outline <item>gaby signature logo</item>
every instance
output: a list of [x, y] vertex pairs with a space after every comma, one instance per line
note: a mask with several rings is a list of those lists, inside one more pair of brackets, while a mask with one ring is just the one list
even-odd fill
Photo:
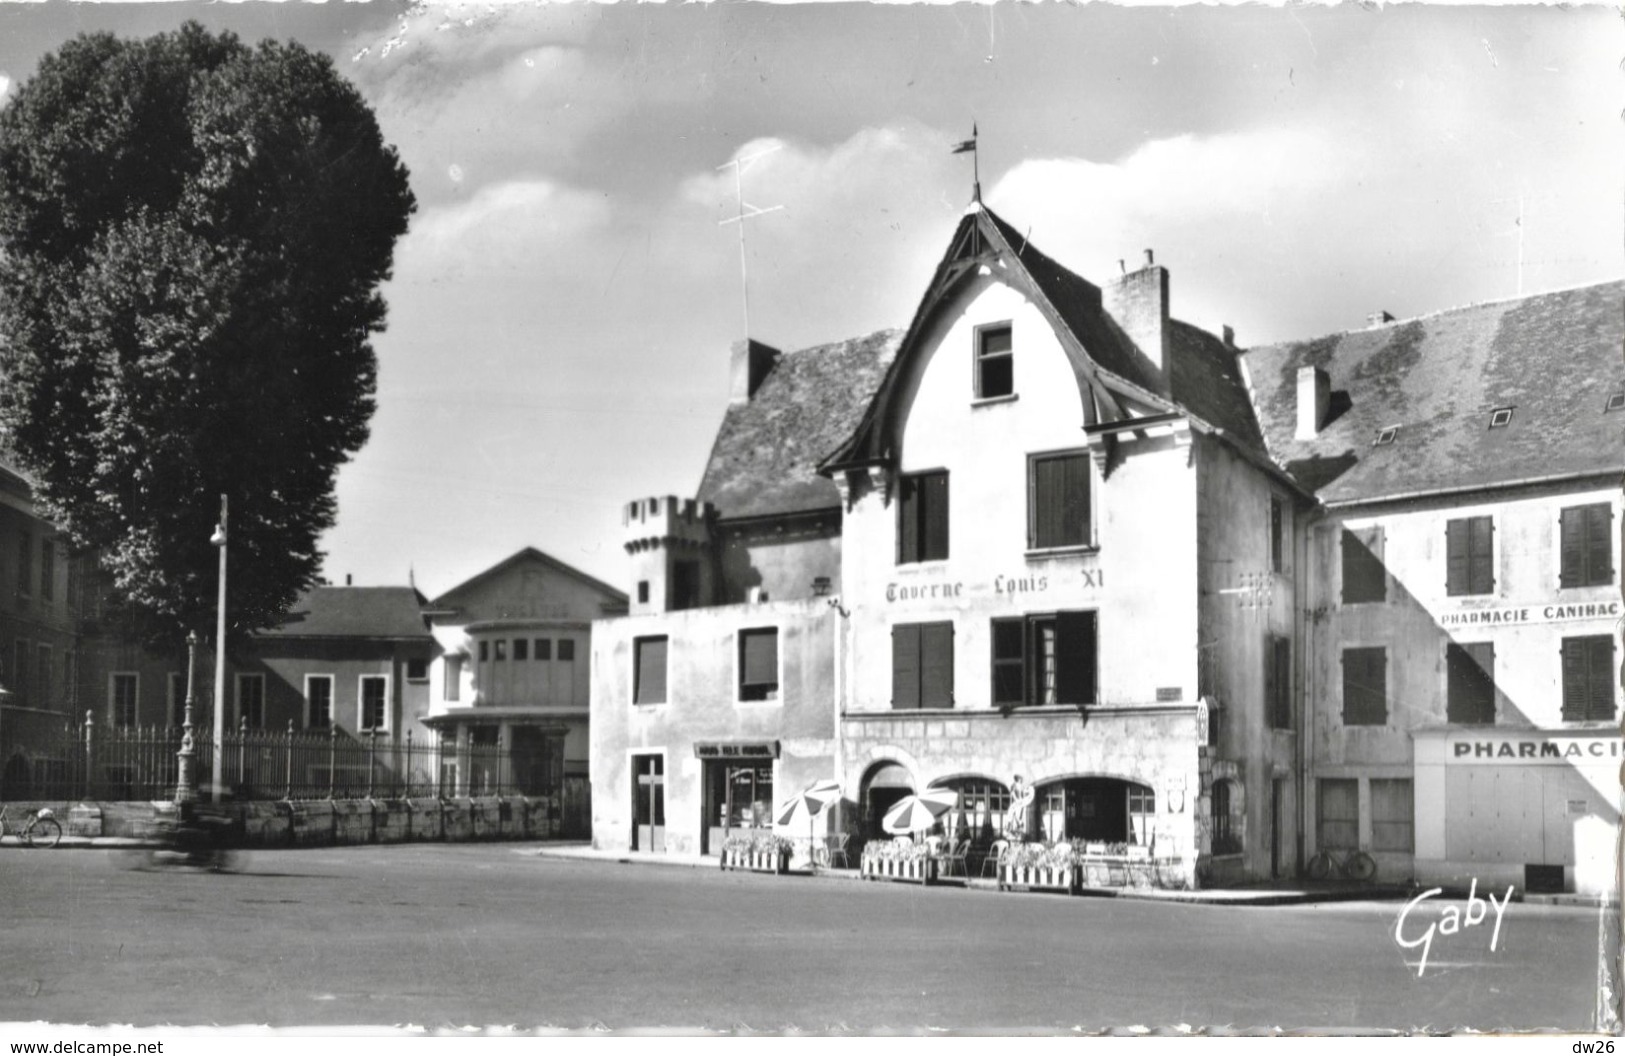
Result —
[[1433, 888], [1425, 891], [1408, 902], [1399, 917], [1395, 930], [1395, 940], [1402, 948], [1411, 949], [1421, 946], [1422, 952], [1418, 967], [1418, 978], [1424, 974], [1435, 935], [1450, 936], [1470, 927], [1478, 926], [1484, 923], [1490, 908], [1495, 908], [1495, 920], [1489, 946], [1490, 952], [1496, 950], [1505, 910], [1510, 902], [1514, 888], [1509, 886], [1504, 897], [1498, 902], [1492, 891], [1487, 897], [1487, 902], [1476, 895], [1476, 878], [1471, 885], [1465, 911], [1454, 905], [1445, 907], [1439, 921], [1430, 924], [1417, 937], [1408, 939], [1406, 926], [1410, 913], [1428, 899], [1442, 893], [1442, 888]]

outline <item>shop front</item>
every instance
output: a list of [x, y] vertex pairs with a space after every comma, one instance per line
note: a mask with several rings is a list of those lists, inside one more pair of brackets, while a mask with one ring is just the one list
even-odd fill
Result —
[[1618, 775], [1625, 760], [1625, 743], [1616, 729], [1551, 730], [1459, 727], [1415, 732], [1416, 879], [1427, 884], [1515, 886], [1529, 892], [1570, 892], [1605, 895], [1614, 891], [1613, 857], [1619, 832]]
[[741, 830], [771, 831], [773, 823], [772, 813], [776, 802], [774, 772], [779, 750], [778, 741], [766, 742], [697, 742], [693, 748], [701, 766], [702, 793], [701, 819], [702, 855], [718, 856], [729, 834]]

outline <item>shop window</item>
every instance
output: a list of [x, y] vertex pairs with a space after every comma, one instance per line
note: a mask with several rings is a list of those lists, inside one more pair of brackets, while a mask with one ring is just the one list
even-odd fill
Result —
[[668, 636], [640, 638], [634, 639], [634, 703], [640, 705], [666, 703]]
[[1372, 778], [1370, 782], [1372, 832], [1372, 850], [1403, 853], [1414, 853], [1414, 829], [1413, 784], [1410, 779], [1384, 779]]
[[[773, 767], [771, 763], [732, 765], [713, 760], [706, 760], [706, 776], [707, 816], [715, 816], [720, 828], [772, 828], [774, 801]], [[710, 846], [709, 853], [719, 853], [720, 846]]]
[[408, 681], [415, 682], [423, 682], [428, 680], [428, 671], [429, 661], [425, 658], [407, 658], [405, 665], [405, 676]]
[[1025, 705], [1036, 706], [1057, 704], [1080, 706], [1096, 703], [1097, 677], [1097, 637], [1096, 614], [1092, 611], [1077, 611], [994, 619], [991, 624], [992, 658], [992, 699], [995, 706], [1006, 709]]
[[514, 661], [527, 661], [529, 658], [529, 639], [515, 639], [512, 644], [513, 654]]
[[1293, 683], [1291, 661], [1291, 640], [1283, 636], [1270, 635], [1265, 638], [1265, 700], [1270, 726], [1275, 729], [1289, 730], [1293, 728], [1292, 703], [1292, 693]]
[[316, 729], [328, 729], [332, 726], [333, 704], [333, 677], [326, 675], [307, 675], [305, 679], [306, 717], [307, 728]]
[[123, 727], [135, 727], [138, 721], [138, 702], [139, 675], [135, 673], [115, 672], [109, 676], [109, 712], [113, 725]]
[[265, 679], [263, 674], [255, 673], [239, 673], [236, 677], [236, 712], [240, 724], [245, 720], [250, 728], [258, 729], [264, 726]]
[[1345, 648], [1342, 654], [1343, 678], [1343, 700], [1342, 721], [1345, 726], [1364, 725], [1384, 725], [1387, 720], [1386, 697], [1386, 651], [1383, 647]]
[[760, 701], [777, 699], [779, 686], [778, 677], [778, 628], [741, 630], [738, 637], [739, 665], [739, 701]]
[[1358, 850], [1359, 827], [1358, 779], [1349, 778], [1324, 778], [1319, 780], [1317, 802], [1318, 814], [1317, 847], [1324, 850]]
[[461, 656], [449, 655], [443, 658], [443, 668], [444, 678], [443, 691], [444, 699], [448, 701], [460, 701], [460, 691], [462, 674], [463, 660]]
[[1285, 549], [1285, 513], [1283, 501], [1277, 496], [1271, 496], [1269, 510], [1269, 531], [1270, 565], [1271, 571], [1278, 573], [1284, 571]]
[[1561, 647], [1562, 689], [1562, 721], [1614, 721], [1616, 710], [1614, 680], [1614, 639], [1612, 635], [1563, 638]]
[[700, 564], [696, 561], [683, 560], [672, 563], [668, 605], [668, 610], [677, 611], [699, 607], [703, 603], [700, 594]]
[[1154, 791], [1148, 787], [1135, 783], [1129, 783], [1127, 791], [1127, 805], [1129, 825], [1129, 842], [1141, 846], [1149, 846], [1152, 842], [1153, 827], [1156, 811]]
[[547, 638], [538, 638], [533, 641], [533, 653], [534, 659], [538, 661], [551, 661], [552, 657], [552, 640]]
[[1560, 512], [1560, 587], [1565, 588], [1610, 584], [1613, 580], [1611, 527], [1612, 511], [1608, 502], [1565, 508]]
[[932, 623], [895, 625], [892, 629], [892, 705], [894, 709], [949, 708], [954, 705], [953, 654], [954, 627], [950, 621]]
[[359, 728], [363, 730], [384, 730], [387, 726], [388, 679], [384, 676], [362, 676], [359, 685], [360, 693]]
[[1452, 596], [1489, 594], [1494, 592], [1493, 518], [1488, 515], [1450, 520], [1447, 524], [1447, 593]]
[[1232, 782], [1226, 778], [1214, 781], [1211, 791], [1211, 853], [1215, 855], [1240, 854], [1242, 849], [1239, 826], [1233, 810]]
[[981, 400], [1013, 395], [1013, 332], [1010, 323], [997, 324], [976, 329], [976, 397]]
[[1342, 530], [1341, 537], [1342, 604], [1386, 602], [1387, 575], [1382, 559], [1384, 533], [1380, 525], [1358, 531]]
[[575, 658], [575, 640], [570, 638], [563, 638], [558, 640], [557, 647], [557, 659], [561, 662], [572, 662]]
[[1028, 483], [1029, 549], [1041, 549], [1088, 545], [1091, 541], [1090, 456], [1086, 453], [1030, 456], [1028, 462]]
[[1496, 719], [1496, 693], [1494, 680], [1495, 652], [1493, 642], [1460, 644], [1450, 642], [1446, 647], [1447, 691], [1447, 722], [1459, 724], [1493, 724]]
[[949, 553], [948, 490], [948, 473], [941, 471], [901, 476], [899, 490], [899, 530], [898, 563], [905, 564], [947, 559]]

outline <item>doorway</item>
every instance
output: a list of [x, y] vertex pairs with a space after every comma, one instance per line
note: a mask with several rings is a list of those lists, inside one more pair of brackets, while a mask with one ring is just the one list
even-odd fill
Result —
[[633, 816], [632, 850], [659, 853], [665, 850], [664, 832], [665, 828], [664, 809], [664, 756], [652, 755], [633, 755]]

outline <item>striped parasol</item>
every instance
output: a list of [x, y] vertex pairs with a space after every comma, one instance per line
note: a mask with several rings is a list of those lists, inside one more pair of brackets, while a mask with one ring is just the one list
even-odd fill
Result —
[[959, 796], [956, 790], [937, 788], [903, 798], [888, 811], [882, 821], [883, 831], [896, 835], [926, 831], [934, 827], [944, 814], [957, 807]]

